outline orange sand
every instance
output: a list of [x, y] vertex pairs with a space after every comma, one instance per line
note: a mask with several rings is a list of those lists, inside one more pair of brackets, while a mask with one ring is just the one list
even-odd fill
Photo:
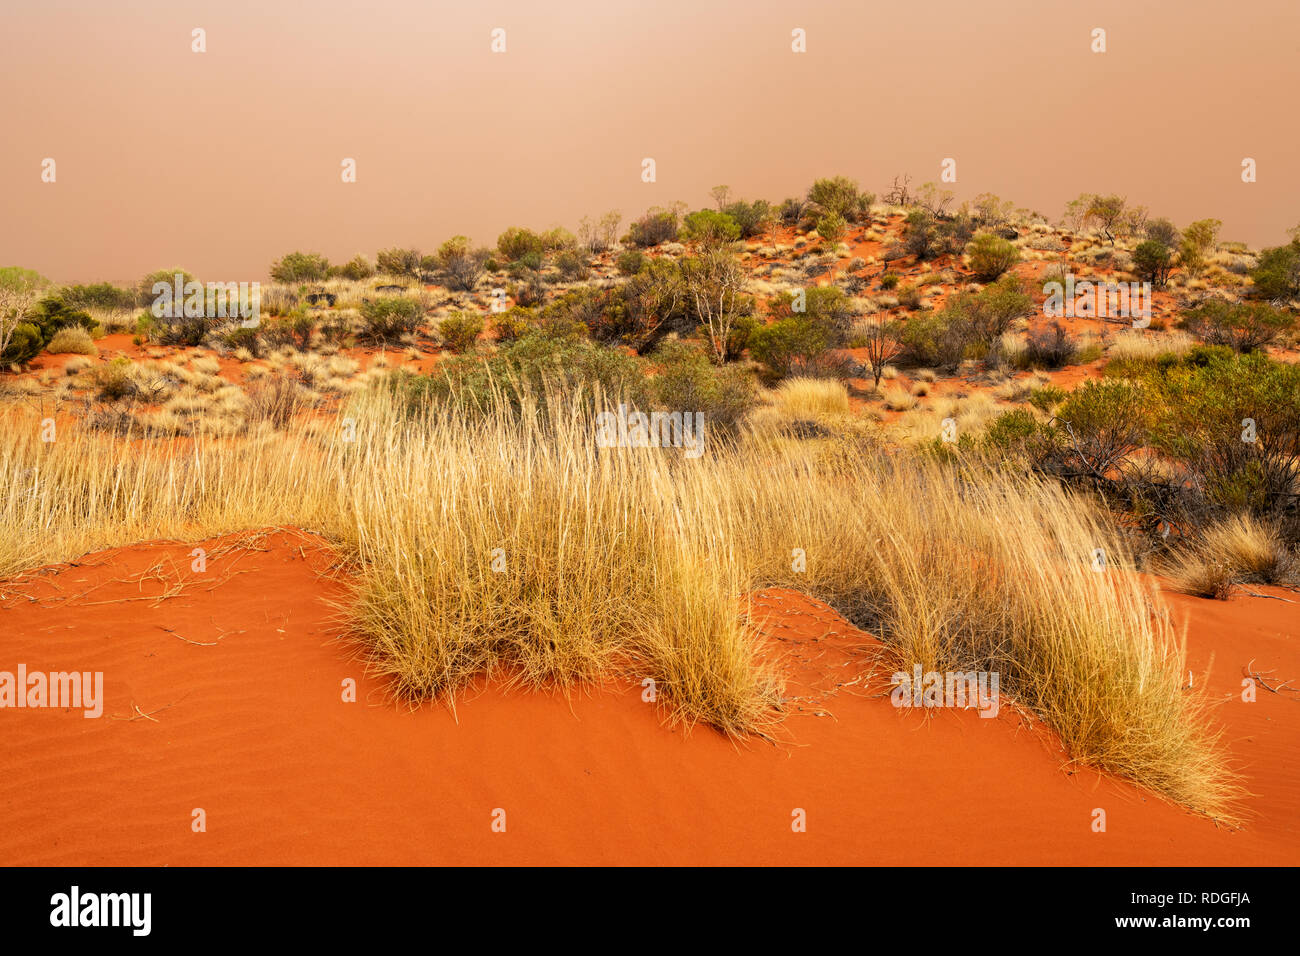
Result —
[[[1300, 861], [1300, 800], [1293, 757], [1300, 742], [1300, 703], [1260, 690], [1257, 704], [1239, 702], [1243, 665], [1300, 678], [1296, 605], [1242, 595], [1225, 604], [1171, 597], [1176, 613], [1188, 619], [1192, 662], [1198, 673], [1213, 652], [1210, 692], [1227, 700], [1215, 714], [1251, 791], [1248, 826], [1235, 832], [1088, 769], [1067, 773], [1056, 741], [1005, 705], [995, 720], [945, 710], [930, 718], [895, 708], [854, 684], [872, 640], [820, 604], [789, 592], [766, 592], [753, 602], [791, 676], [792, 711], [777, 745], [755, 740], [733, 744], [705, 727], [687, 734], [667, 728], [635, 685], [562, 696], [486, 689], [459, 701], [458, 721], [441, 706], [406, 713], [382, 701], [382, 688], [351, 661], [323, 600], [344, 596], [327, 548], [310, 535], [275, 531], [256, 549], [216, 554], [220, 542], [203, 543], [210, 556], [205, 574], [190, 573], [190, 544], [154, 543], [103, 553], [0, 583], [0, 669], [104, 671], [104, 717], [86, 721], [79, 711], [5, 709], [0, 764], [0, 861], [9, 864], [828, 864], [1294, 864]], [[358, 703], [343, 703], [341, 685], [349, 676], [358, 680]], [[1107, 809], [1108, 832], [1090, 830], [1092, 808]], [[793, 809], [807, 811], [807, 833], [791, 832]], [[207, 832], [191, 832], [192, 809], [206, 810]], [[506, 810], [506, 833], [490, 829], [495, 808]], [[187, 582], [178, 594], [158, 600], [180, 578]]]

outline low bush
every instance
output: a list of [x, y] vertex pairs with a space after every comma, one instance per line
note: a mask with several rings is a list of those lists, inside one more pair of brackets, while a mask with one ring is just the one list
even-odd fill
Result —
[[1206, 344], [1227, 346], [1238, 352], [1257, 351], [1277, 342], [1280, 336], [1295, 326], [1295, 320], [1290, 314], [1267, 303], [1231, 303], [1213, 298], [1184, 314], [1179, 321], [1180, 326], [1203, 340]]
[[98, 354], [98, 350], [89, 331], [82, 326], [69, 326], [60, 329], [55, 333], [47, 345], [45, 350], [50, 354], [67, 354], [94, 355]]
[[414, 334], [423, 323], [425, 311], [422, 303], [417, 298], [398, 296], [378, 298], [361, 304], [360, 310], [361, 326], [359, 338], [372, 344], [389, 344], [397, 342], [404, 336]]
[[545, 243], [544, 238], [531, 230], [525, 228], [511, 227], [499, 236], [497, 242], [497, 248], [508, 263], [518, 260], [530, 253], [534, 253], [540, 257], [545, 249]]
[[715, 245], [737, 240], [741, 237], [742, 229], [729, 214], [712, 210], [704, 209], [686, 215], [681, 234], [682, 239], [699, 241], [707, 245]]
[[676, 240], [679, 234], [680, 226], [678, 214], [673, 210], [667, 210], [655, 207], [651, 209], [639, 219], [630, 224], [629, 231], [625, 241], [630, 245], [645, 248]]
[[438, 331], [445, 344], [455, 352], [462, 353], [472, 351], [484, 327], [483, 319], [477, 314], [462, 311], [452, 313], [441, 320], [438, 326]]
[[702, 412], [711, 435], [734, 435], [756, 402], [756, 390], [751, 373], [734, 365], [716, 366], [700, 348], [679, 341], [662, 344], [651, 358], [657, 372], [650, 380], [650, 387], [655, 405], [670, 412]]
[[999, 278], [1020, 260], [1020, 252], [1013, 243], [992, 233], [983, 232], [975, 235], [966, 249], [971, 261], [971, 268], [976, 278], [984, 282], [990, 282]]
[[331, 268], [328, 259], [320, 254], [295, 251], [287, 254], [274, 262], [270, 269], [270, 276], [274, 281], [290, 285], [308, 282], [324, 281], [330, 274]]
[[639, 273], [647, 258], [639, 249], [629, 249], [621, 252], [616, 261], [618, 271], [625, 276], [631, 276]]

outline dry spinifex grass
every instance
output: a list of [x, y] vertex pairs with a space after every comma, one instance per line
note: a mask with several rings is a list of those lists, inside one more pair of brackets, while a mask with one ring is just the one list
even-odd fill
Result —
[[[296, 524], [326, 533], [358, 568], [351, 620], [367, 660], [404, 699], [446, 699], [485, 674], [533, 686], [573, 684], [616, 676], [654, 679], [675, 720], [707, 723], [731, 734], [759, 732], [779, 718], [779, 679], [738, 612], [738, 596], [766, 585], [785, 585], [821, 598], [889, 643], [906, 669], [997, 671], [1004, 691], [1043, 717], [1075, 759], [1133, 779], [1192, 808], [1229, 819], [1235, 784], [1207, 725], [1201, 693], [1181, 689], [1186, 661], [1167, 614], [1095, 507], [1050, 484], [973, 465], [958, 470], [909, 453], [865, 454], [861, 442], [711, 441], [709, 455], [691, 460], [678, 449], [598, 448], [586, 403], [549, 401], [537, 415], [428, 409], [413, 416], [381, 391], [352, 398], [336, 421], [298, 420], [284, 434], [132, 443], [67, 427], [54, 443], [41, 443], [35, 423], [10, 416], [0, 427], [0, 575], [101, 547], [157, 536], [200, 536], [265, 525]], [[806, 553], [806, 570], [794, 570], [793, 549]], [[1105, 572], [1093, 570], [1096, 549], [1106, 552]]]

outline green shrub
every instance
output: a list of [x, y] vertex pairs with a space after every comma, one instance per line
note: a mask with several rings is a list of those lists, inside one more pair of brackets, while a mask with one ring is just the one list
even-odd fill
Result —
[[1225, 349], [1194, 351], [1185, 362], [1164, 367], [1148, 378], [1160, 391], [1161, 418], [1154, 436], [1155, 446], [1201, 476], [1210, 501], [1228, 510], [1246, 508], [1263, 516], [1283, 514], [1294, 507], [1294, 492], [1300, 477], [1300, 367], [1272, 360], [1262, 353], [1234, 354]]
[[85, 374], [85, 378], [91, 385], [98, 398], [105, 401], [114, 402], [137, 394], [139, 390], [134, 367], [130, 360], [123, 357], [119, 357], [88, 370]]
[[811, 319], [804, 315], [798, 315], [754, 328], [749, 337], [750, 354], [769, 368], [776, 377], [783, 378], [795, 371], [817, 366], [832, 346], [834, 335], [833, 331], [826, 323]]
[[526, 228], [510, 227], [498, 237], [497, 248], [509, 263], [515, 261], [530, 253], [535, 253], [540, 257], [545, 249], [545, 242], [542, 236]]
[[560, 252], [577, 248], [579, 244], [577, 237], [570, 231], [562, 227], [556, 227], [542, 234], [543, 251], [548, 252]]
[[681, 234], [682, 239], [701, 241], [707, 245], [714, 245], [737, 240], [741, 235], [741, 228], [732, 217], [724, 213], [706, 209], [702, 209], [686, 216]]
[[270, 276], [275, 281], [291, 285], [306, 282], [322, 281], [330, 275], [330, 265], [328, 259], [321, 254], [296, 251], [285, 255], [273, 263], [270, 269]]
[[60, 298], [72, 308], [80, 310], [96, 309], [110, 312], [131, 310], [136, 304], [137, 296], [134, 290], [120, 288], [106, 282], [87, 285], [75, 285], [67, 287], [60, 292]]
[[709, 434], [734, 434], [756, 402], [756, 390], [751, 374], [740, 368], [730, 365], [716, 366], [701, 349], [683, 342], [672, 342], [661, 345], [652, 358], [658, 372], [650, 381], [653, 398], [657, 407], [673, 412], [703, 412]]
[[348, 262], [333, 269], [333, 273], [339, 277], [355, 281], [364, 281], [373, 277], [376, 273], [376, 267], [363, 255], [358, 254]]
[[273, 348], [292, 346], [305, 351], [310, 347], [312, 334], [314, 330], [314, 320], [304, 308], [298, 307], [282, 315], [268, 318], [257, 327], [262, 339]]
[[1048, 431], [1031, 412], [1025, 409], [1014, 409], [1001, 414], [988, 425], [982, 437], [982, 443], [986, 448], [991, 449], [1003, 455], [1013, 455], [1027, 452], [1034, 443], [1042, 439]]
[[476, 314], [462, 311], [453, 313], [443, 318], [439, 323], [438, 330], [445, 344], [454, 351], [458, 353], [468, 352], [474, 349], [479, 335], [483, 330], [484, 326], [483, 318]]
[[507, 271], [511, 278], [518, 279], [528, 278], [537, 273], [542, 269], [544, 262], [542, 254], [536, 251], [528, 251], [518, 259], [510, 263], [507, 267]]
[[377, 253], [376, 262], [377, 271], [382, 274], [395, 277], [419, 278], [421, 270], [421, 255], [417, 249], [395, 247], [388, 249], [382, 250]]
[[1222, 224], [1218, 219], [1207, 219], [1194, 222], [1184, 230], [1180, 244], [1180, 264], [1191, 275], [1198, 275], [1204, 267], [1207, 253], [1215, 247], [1218, 231]]
[[1046, 384], [1031, 391], [1028, 400], [1031, 405], [1048, 415], [1067, 398], [1069, 393], [1060, 387], [1050, 384]]
[[1126, 467], [1135, 451], [1147, 443], [1154, 423], [1155, 399], [1141, 384], [1120, 380], [1089, 380], [1072, 392], [1057, 410], [1055, 420], [1061, 430], [1068, 463], [1098, 477], [1106, 477]]
[[904, 364], [922, 367], [953, 368], [962, 361], [967, 344], [952, 321], [952, 315], [948, 310], [917, 314], [901, 324], [898, 338], [903, 348], [898, 359]]
[[616, 261], [618, 271], [625, 276], [631, 276], [639, 273], [647, 258], [639, 249], [629, 249], [621, 252]]
[[95, 322], [89, 314], [68, 304], [57, 294], [45, 296], [28, 309], [21, 302], [13, 308], [11, 317], [0, 316], [0, 333], [10, 332], [7, 344], [0, 338], [0, 364], [24, 364], [40, 354], [61, 329], [72, 327], [81, 328], [88, 334], [95, 328]]
[[1300, 297], [1300, 237], [1288, 245], [1266, 249], [1260, 254], [1257, 266], [1250, 274], [1256, 293], [1263, 298], [1275, 300], [1288, 300]]
[[46, 344], [41, 329], [33, 323], [22, 321], [13, 325], [8, 342], [0, 352], [0, 365], [23, 364], [38, 356]]
[[971, 260], [971, 268], [976, 278], [984, 282], [990, 282], [997, 279], [1020, 260], [1020, 252], [1013, 243], [992, 233], [986, 232], [976, 234], [966, 250]]
[[1165, 217], [1149, 220], [1145, 227], [1145, 234], [1148, 239], [1159, 243], [1171, 251], [1178, 248], [1181, 238], [1179, 232], [1173, 223]]
[[1012, 275], [1007, 275], [976, 293], [959, 293], [950, 298], [940, 313], [910, 318], [901, 332], [905, 362], [918, 365], [953, 368], [964, 359], [985, 356], [1014, 320], [1032, 312], [1033, 299], [1024, 292], [1020, 279]]
[[530, 309], [519, 306], [515, 306], [505, 312], [494, 315], [491, 323], [496, 339], [500, 343], [507, 343], [516, 341], [529, 332], [533, 323], [533, 314]]
[[689, 332], [691, 319], [688, 293], [681, 269], [674, 260], [663, 258], [646, 258], [637, 273], [631, 276], [609, 300], [604, 315], [600, 316], [590, 325], [593, 335], [600, 341], [620, 343], [632, 347], [641, 355], [651, 351], [669, 331]]
[[222, 341], [230, 350], [245, 349], [256, 359], [261, 358], [263, 353], [263, 341], [260, 332], [260, 326], [256, 328], [244, 327], [240, 325], [226, 332], [222, 337]]
[[477, 285], [485, 270], [485, 265], [490, 256], [490, 250], [472, 248], [469, 239], [464, 236], [454, 236], [440, 246], [436, 256], [437, 265], [444, 271], [450, 288], [471, 292]]
[[1179, 321], [1180, 326], [1203, 339], [1207, 345], [1227, 346], [1238, 352], [1255, 351], [1275, 343], [1282, 334], [1294, 326], [1295, 321], [1291, 315], [1266, 303], [1233, 303], [1213, 298], [1184, 314]]
[[773, 221], [774, 213], [769, 203], [765, 200], [757, 200], [753, 202], [738, 201], [725, 205], [722, 211], [732, 219], [739, 227], [743, 238], [749, 238], [765, 232]]
[[1161, 288], [1166, 285], [1173, 263], [1169, 247], [1154, 239], [1148, 239], [1138, 245], [1133, 254], [1133, 269], [1140, 279], [1151, 283], [1154, 288]]
[[656, 207], [651, 209], [639, 219], [630, 224], [627, 243], [634, 246], [646, 248], [677, 239], [680, 227], [678, 215], [675, 211]]
[[404, 336], [414, 334], [424, 321], [424, 307], [417, 299], [399, 296], [378, 298], [361, 304], [360, 313], [362, 327], [358, 337], [375, 344], [385, 344], [397, 342]]
[[137, 304], [144, 307], [150, 307], [154, 302], [158, 294], [153, 291], [155, 286], [163, 282], [174, 289], [176, 274], [181, 276], [182, 288], [186, 285], [197, 280], [192, 274], [180, 267], [169, 269], [162, 269], [153, 271], [142, 278], [137, 286]]
[[827, 243], [832, 246], [836, 245], [843, 237], [847, 229], [847, 223], [843, 216], [835, 212], [828, 212], [819, 217], [816, 224], [816, 229], [819, 235]]
[[909, 311], [916, 311], [920, 309], [924, 293], [920, 287], [909, 283], [897, 289], [897, 296], [900, 306]]
[[553, 335], [537, 330], [485, 357], [478, 353], [457, 356], [441, 363], [432, 375], [394, 381], [393, 386], [404, 391], [409, 411], [416, 413], [432, 403], [452, 403], [470, 411], [487, 411], [501, 406], [518, 414], [524, 407], [526, 395], [536, 400], [539, 414], [545, 417], [552, 402], [559, 402], [561, 414], [577, 402], [594, 412], [599, 392], [601, 409], [622, 399], [634, 407], [649, 408], [650, 394], [642, 362], [620, 349], [605, 347], [574, 335]]
[[828, 331], [830, 345], [838, 347], [846, 343], [857, 313], [848, 295], [838, 286], [812, 286], [803, 290], [802, 310], [798, 310], [799, 298], [795, 292], [783, 291], [768, 301], [767, 310], [770, 317], [778, 320], [802, 316], [824, 326]]
[[562, 278], [566, 281], [580, 281], [589, 278], [591, 272], [586, 257], [575, 250], [565, 250], [557, 256], [556, 263]]
[[856, 182], [844, 176], [816, 179], [808, 191], [808, 201], [817, 205], [823, 212], [836, 214], [848, 222], [857, 222], [866, 217], [875, 198], [874, 195], [862, 193]]

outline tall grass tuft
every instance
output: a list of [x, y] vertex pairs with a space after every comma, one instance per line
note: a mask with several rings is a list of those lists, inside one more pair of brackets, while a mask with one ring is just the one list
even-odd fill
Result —
[[[616, 398], [485, 403], [429, 402], [413, 415], [407, 398], [391, 389], [359, 392], [332, 418], [298, 416], [283, 433], [260, 429], [240, 438], [139, 441], [65, 426], [54, 443], [41, 442], [36, 418], [11, 410], [0, 423], [0, 576], [98, 548], [159, 536], [190, 537], [289, 523], [325, 533], [355, 569], [350, 619], [358, 650], [401, 700], [446, 700], [485, 676], [531, 687], [573, 687], [613, 678], [654, 680], [671, 719], [736, 734], [761, 733], [780, 717], [781, 677], [740, 611], [743, 595], [766, 586], [789, 586], [824, 600], [886, 642], [902, 669], [997, 671], [1003, 692], [1043, 717], [1075, 759], [1132, 779], [1192, 808], [1230, 820], [1234, 785], [1205, 717], [1202, 692], [1181, 689], [1186, 660], [1166, 610], [1096, 506], [1049, 483], [966, 462], [959, 468], [904, 450], [874, 456], [852, 441], [710, 440], [703, 458], [687, 458], [680, 448], [598, 448], [592, 411], [618, 405]], [[1093, 570], [1097, 548], [1106, 553], [1105, 571]], [[794, 548], [806, 554], [806, 569], [795, 570]]]

